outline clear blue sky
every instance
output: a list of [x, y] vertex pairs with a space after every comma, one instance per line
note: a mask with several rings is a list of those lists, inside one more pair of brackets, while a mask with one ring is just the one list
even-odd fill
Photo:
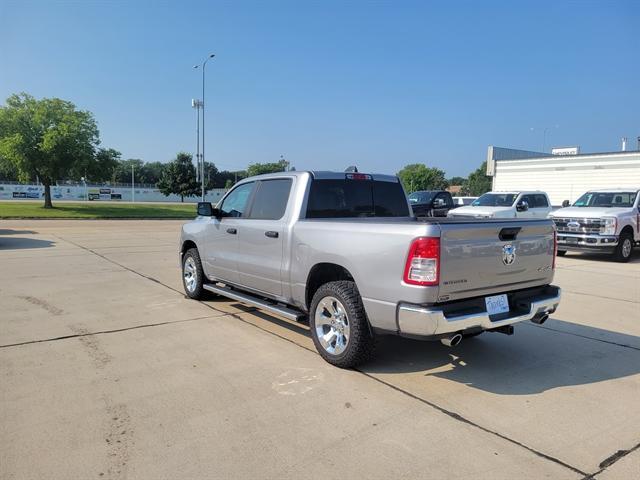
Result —
[[195, 151], [195, 111], [190, 108], [190, 99], [199, 95], [201, 77], [191, 67], [213, 51], [217, 56], [207, 67], [207, 158], [223, 169], [240, 169], [252, 162], [277, 161], [282, 153], [298, 169], [341, 169], [356, 163], [362, 170], [394, 173], [406, 163], [421, 162], [444, 169], [448, 175], [466, 175], [484, 160], [488, 144], [536, 150], [542, 149], [543, 129], [549, 126], [547, 146], [581, 145], [584, 152], [619, 150], [620, 136], [628, 136], [632, 146], [640, 132], [640, 1], [563, 2], [253, 2], [41, 2], [0, 0], [0, 98], [22, 90], [39, 97], [61, 97], [95, 113], [104, 146], [120, 150], [125, 158], [168, 161], [180, 150]]

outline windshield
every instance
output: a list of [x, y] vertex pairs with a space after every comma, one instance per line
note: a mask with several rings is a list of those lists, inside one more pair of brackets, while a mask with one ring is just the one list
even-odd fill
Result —
[[474, 206], [503, 207], [508, 207], [512, 206], [518, 195], [514, 193], [486, 193], [474, 201], [471, 205]]
[[415, 192], [409, 195], [409, 202], [412, 204], [421, 204], [430, 203], [434, 196], [436, 192], [420, 191], [419, 192]]
[[586, 192], [572, 205], [576, 207], [610, 207], [614, 208], [621, 207], [632, 207], [634, 203], [637, 192]]

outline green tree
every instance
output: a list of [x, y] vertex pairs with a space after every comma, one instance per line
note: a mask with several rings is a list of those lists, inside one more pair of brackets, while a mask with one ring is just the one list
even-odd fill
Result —
[[445, 176], [445, 172], [435, 167], [428, 167], [423, 164], [411, 164], [406, 166], [401, 170], [397, 174], [401, 181], [406, 191], [410, 193], [415, 191], [424, 190], [440, 190], [446, 188], [448, 184]]
[[174, 160], [166, 165], [161, 178], [157, 185], [161, 192], [166, 196], [173, 194], [179, 195], [184, 203], [184, 197], [196, 196], [200, 191], [200, 186], [196, 179], [196, 170], [192, 160], [192, 155], [184, 152], [179, 152]]
[[280, 172], [285, 171], [288, 165], [285, 159], [274, 163], [260, 163], [250, 164], [247, 169], [247, 176], [252, 176], [262, 174]]
[[11, 95], [6, 101], [6, 105], [0, 107], [0, 156], [11, 162], [17, 170], [21, 180], [26, 181], [38, 177], [44, 186], [45, 194], [45, 208], [52, 208], [50, 185], [67, 174], [76, 166], [84, 162], [89, 162], [94, 158], [99, 142], [99, 133], [93, 116], [90, 112], [77, 110], [73, 103], [56, 98], [46, 98], [38, 100], [27, 94], [23, 93], [18, 95]]
[[11, 181], [18, 181], [18, 171], [13, 163], [6, 159], [0, 156], [0, 180]]
[[447, 180], [449, 186], [456, 185], [456, 186], [461, 185], [459, 186], [464, 185], [467, 180], [466, 178], [458, 176], [455, 176], [448, 179]]
[[167, 164], [157, 161], [153, 162], [148, 162], [143, 164], [142, 173], [143, 181], [140, 183], [144, 183], [156, 185], [160, 180], [162, 178], [162, 174]]
[[486, 160], [480, 167], [469, 175], [467, 181], [464, 186], [464, 190], [466, 194], [474, 196], [479, 196], [491, 190], [492, 186], [492, 177], [486, 175]]
[[113, 149], [107, 149], [99, 148], [96, 152], [93, 158], [86, 158], [76, 163], [69, 172], [72, 179], [83, 177], [89, 181], [96, 182], [103, 182], [111, 179], [112, 173], [119, 163], [121, 153]]
[[130, 184], [132, 177], [132, 166], [134, 173], [134, 179], [136, 183], [147, 183], [142, 180], [141, 173], [143, 169], [144, 163], [141, 159], [127, 159], [125, 160], [119, 160], [112, 172], [111, 181], [115, 183], [119, 183]]

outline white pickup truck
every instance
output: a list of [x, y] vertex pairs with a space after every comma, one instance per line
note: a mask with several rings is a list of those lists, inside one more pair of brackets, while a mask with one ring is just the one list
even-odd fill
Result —
[[453, 217], [472, 217], [481, 219], [492, 218], [511, 218], [534, 219], [547, 218], [552, 209], [547, 194], [541, 191], [511, 191], [509, 192], [488, 192], [476, 199], [469, 205], [450, 210], [449, 209], [448, 216]]
[[345, 172], [284, 172], [247, 178], [234, 186], [216, 206], [200, 202], [196, 219], [183, 225], [179, 251], [185, 294], [197, 300], [206, 290], [294, 320], [308, 318], [312, 339], [322, 358], [339, 367], [353, 367], [370, 357], [375, 335], [388, 334], [440, 341], [449, 347], [484, 331], [512, 334], [515, 323], [529, 321], [540, 324], [558, 307], [561, 289], [552, 285], [555, 263], [555, 227], [549, 218], [480, 220], [465, 218], [428, 217], [420, 221], [413, 216], [403, 188], [396, 176]]
[[565, 255], [567, 251], [608, 253], [613, 255], [614, 259], [621, 262], [629, 261], [633, 252], [633, 247], [640, 244], [640, 188], [631, 189], [627, 188], [589, 191], [582, 195], [572, 206], [556, 210], [550, 214], [556, 225], [558, 233], [558, 255]]

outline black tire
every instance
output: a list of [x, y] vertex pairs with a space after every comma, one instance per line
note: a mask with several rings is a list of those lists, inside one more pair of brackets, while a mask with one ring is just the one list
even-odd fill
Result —
[[[204, 291], [203, 285], [205, 277], [197, 248], [191, 248], [184, 253], [182, 260], [182, 276], [183, 286], [186, 296], [192, 299], [202, 299]], [[195, 268], [195, 282], [192, 288], [188, 286], [188, 282], [185, 276], [185, 265], [190, 264], [190, 260], [192, 261]]]
[[613, 256], [615, 261], [625, 263], [629, 261], [632, 257], [634, 244], [633, 235], [627, 231], [623, 231], [620, 236], [618, 244], [615, 249]]
[[561, 256], [561, 257], [566, 255], [567, 251], [563, 250], [558, 250], [557, 252], [557, 256]]
[[[341, 368], [352, 368], [365, 362], [372, 357], [374, 349], [374, 340], [368, 322], [362, 301], [354, 281], [333, 281], [319, 287], [312, 299], [309, 317], [309, 324], [313, 341], [318, 352], [328, 363]], [[321, 301], [327, 297], [335, 297], [344, 307], [349, 329], [349, 335], [345, 350], [338, 354], [332, 354], [323, 347], [319, 339], [316, 324], [316, 311]]]

